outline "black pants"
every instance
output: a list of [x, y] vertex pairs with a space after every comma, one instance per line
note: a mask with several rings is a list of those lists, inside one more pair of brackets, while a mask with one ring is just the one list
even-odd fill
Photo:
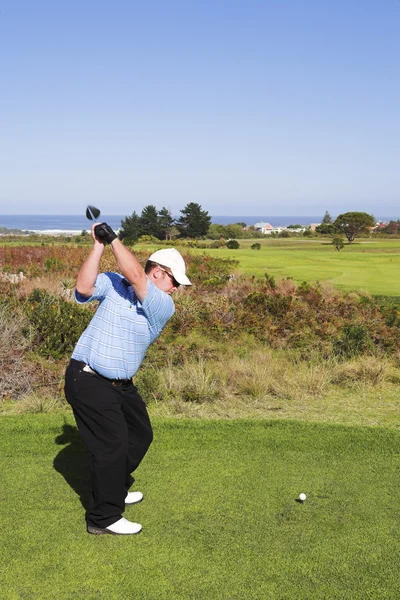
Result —
[[146, 407], [135, 386], [130, 382], [116, 386], [110, 381], [97, 375], [83, 370], [83, 364], [72, 359], [66, 371], [65, 386], [66, 399], [72, 407], [77, 425], [84, 442], [90, 453], [90, 468], [92, 483], [91, 501], [86, 516], [88, 525], [104, 528], [120, 519], [125, 507], [125, 497], [134, 480], [131, 474], [137, 468], [147, 451], [153, 439], [152, 429]]

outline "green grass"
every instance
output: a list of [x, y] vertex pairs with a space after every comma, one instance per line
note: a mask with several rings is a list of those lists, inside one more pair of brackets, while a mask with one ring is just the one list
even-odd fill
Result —
[[[138, 488], [146, 492], [144, 503], [127, 509], [126, 516], [143, 523], [143, 533], [135, 537], [91, 536], [85, 533], [82, 506], [76, 491], [87, 494], [85, 455], [74, 429], [71, 415], [27, 415], [1, 417], [1, 480], [0, 484], [1, 522], [2, 599], [125, 599], [151, 600], [162, 599], [356, 599], [400, 597], [398, 572], [400, 499], [399, 443], [397, 431], [391, 430], [259, 420], [215, 421], [155, 420], [155, 442], [138, 473]], [[301, 491], [309, 496], [303, 505], [295, 501]]]
[[[276, 278], [291, 277], [297, 282], [306, 281], [312, 283], [317, 281], [330, 283], [345, 290], [352, 290], [392, 296], [400, 296], [400, 280], [398, 276], [400, 263], [400, 239], [390, 240], [373, 240], [369, 239], [357, 240], [351, 245], [346, 244], [342, 251], [337, 252], [328, 240], [315, 239], [311, 240], [291, 239], [240, 240], [241, 247], [237, 250], [222, 249], [190, 250], [191, 253], [205, 253], [224, 258], [234, 258], [240, 261], [238, 272], [250, 276], [263, 276], [267, 272]], [[250, 247], [254, 241], [261, 243], [261, 250], [251, 250]], [[156, 247], [137, 246], [142, 249], [151, 251]]]
[[317, 281], [327, 281], [345, 290], [358, 290], [365, 291], [371, 294], [400, 295], [400, 279], [398, 275], [400, 263], [400, 240], [385, 243], [365, 241], [354, 245], [348, 245], [340, 252], [335, 251], [331, 245], [320, 241], [310, 241], [302, 242], [290, 241], [283, 244], [277, 240], [278, 244], [263, 245], [259, 251], [248, 249], [231, 250], [226, 249], [214, 250], [206, 250], [210, 254], [237, 258], [240, 262], [240, 271], [247, 275], [263, 276], [266, 271], [276, 278], [291, 277], [297, 282], [307, 281], [313, 283]]

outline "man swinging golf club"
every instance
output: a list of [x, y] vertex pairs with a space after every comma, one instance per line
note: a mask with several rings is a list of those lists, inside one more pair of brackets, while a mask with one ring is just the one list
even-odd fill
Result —
[[[65, 395], [73, 410], [77, 425], [84, 442], [89, 451], [92, 488], [90, 504], [86, 514], [87, 531], [92, 534], [132, 535], [140, 532], [143, 527], [122, 517], [126, 505], [138, 503], [143, 499], [143, 493], [129, 490], [134, 480], [131, 474], [137, 468], [152, 442], [153, 434], [146, 407], [132, 380], [144, 358], [148, 346], [155, 341], [174, 312], [174, 304], [170, 295], [181, 285], [190, 285], [183, 258], [175, 248], [159, 250], [151, 255], [144, 270], [136, 258], [122, 243], [109, 225], [96, 223], [92, 226], [93, 248], [78, 273], [75, 294], [76, 302], [83, 303], [98, 300], [99, 305], [92, 319], [78, 341], [66, 371]], [[106, 244], [110, 245], [121, 275], [113, 272], [99, 273], [100, 263]]]

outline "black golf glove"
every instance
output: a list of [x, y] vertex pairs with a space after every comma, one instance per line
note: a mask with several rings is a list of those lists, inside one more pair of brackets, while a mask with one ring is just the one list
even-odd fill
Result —
[[111, 244], [117, 237], [117, 236], [111, 227], [107, 223], [103, 223], [96, 226], [94, 229], [95, 234], [97, 239], [105, 244]]

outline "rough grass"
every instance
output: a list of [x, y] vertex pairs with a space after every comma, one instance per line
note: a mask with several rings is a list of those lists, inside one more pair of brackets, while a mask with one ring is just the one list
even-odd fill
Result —
[[[175, 363], [171, 357], [166, 357], [165, 364], [154, 366], [150, 363], [134, 379], [147, 404], [152, 415], [167, 417], [185, 417], [209, 419], [265, 418], [358, 425], [400, 427], [400, 399], [398, 393], [400, 378], [400, 360], [383, 357], [359, 357], [346, 362], [334, 360], [324, 360], [319, 356], [309, 355], [305, 361], [300, 352], [276, 351], [260, 348], [258, 344], [249, 342], [248, 346], [235, 348], [228, 346], [218, 355], [211, 346], [208, 359], [201, 351], [182, 362]], [[0, 414], [70, 411], [63, 398], [61, 373], [58, 365], [58, 377], [54, 374], [54, 384], [26, 393], [19, 401], [0, 404]]]
[[151, 376], [147, 379], [140, 375], [135, 379], [140, 390], [145, 390], [150, 409], [154, 415], [202, 418], [252, 418], [293, 419], [305, 421], [396, 427], [400, 425], [400, 399], [398, 395], [398, 385], [400, 381], [400, 365], [396, 358], [390, 360], [385, 357], [359, 357], [346, 362], [335, 360], [324, 360], [319, 356], [309, 355], [305, 361], [300, 352], [276, 351], [255, 347], [234, 348], [227, 346], [218, 357], [185, 360], [175, 365], [171, 360], [153, 370], [157, 377]]
[[[207, 422], [155, 420], [155, 441], [138, 472], [137, 488], [146, 493], [144, 503], [127, 509], [126, 516], [143, 524], [143, 533], [135, 537], [89, 536], [84, 528], [84, 510], [88, 489], [86, 457], [71, 419], [56, 415], [1, 417], [0, 521], [2, 599], [13, 600], [18, 598], [107, 600], [192, 598], [253, 600], [282, 598], [323, 600], [332, 599], [399, 598], [400, 592], [398, 573], [399, 538], [398, 531], [400, 496], [398, 433], [380, 429], [356, 428], [264, 421]], [[295, 501], [301, 491], [308, 495], [304, 505]]]

